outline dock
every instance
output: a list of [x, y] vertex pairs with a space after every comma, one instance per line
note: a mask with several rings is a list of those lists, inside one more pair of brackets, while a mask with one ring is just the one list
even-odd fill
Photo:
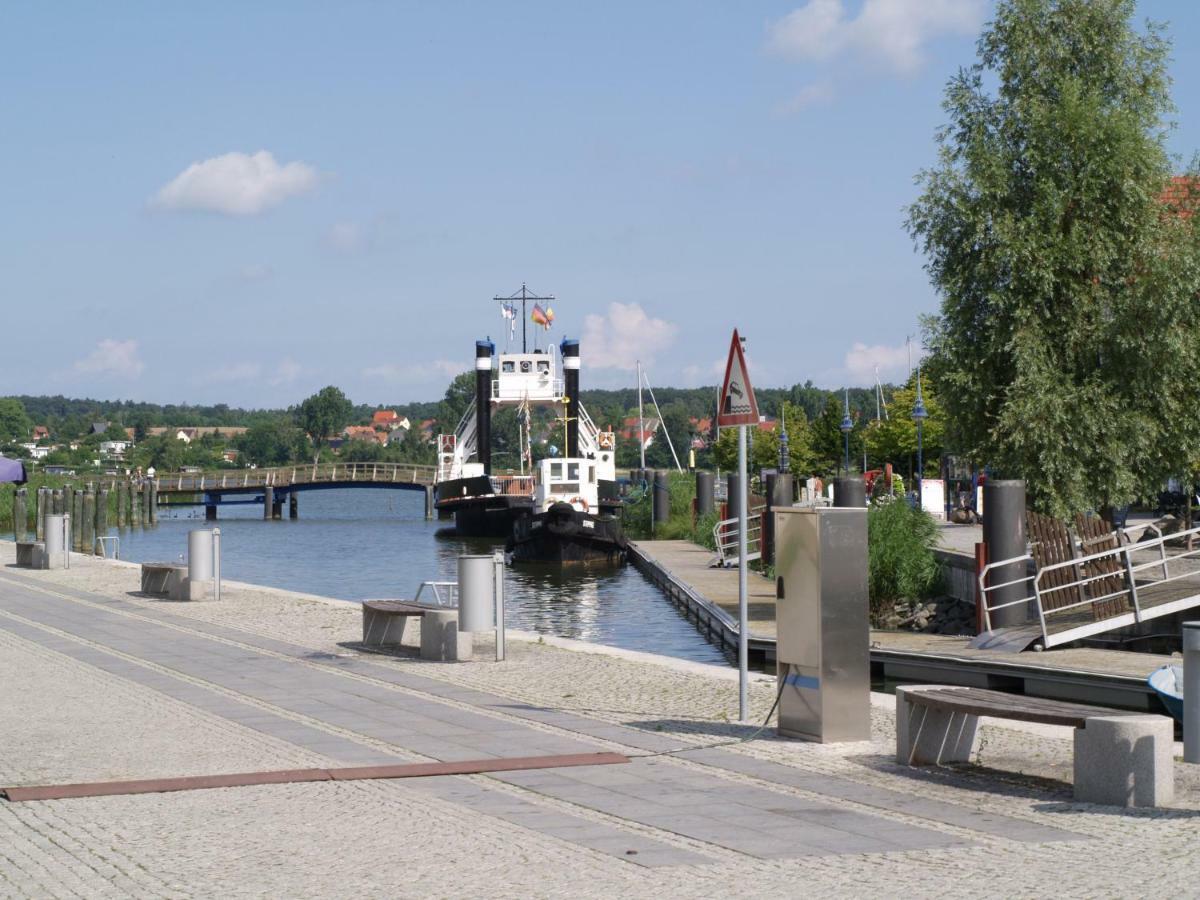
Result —
[[[1161, 704], [1145, 679], [1154, 669], [1179, 660], [1168, 656], [1095, 648], [1059, 648], [1043, 652], [1010, 653], [969, 648], [971, 637], [872, 630], [871, 639], [872, 675], [877, 684], [926, 682], [981, 687], [1055, 699], [1070, 700], [1125, 709], [1163, 712]], [[687, 540], [631, 542], [630, 561], [663, 591], [713, 644], [734, 655], [738, 644], [738, 570], [710, 567], [714, 553]], [[775, 583], [752, 571], [748, 584], [750, 666], [772, 671], [776, 662]]]

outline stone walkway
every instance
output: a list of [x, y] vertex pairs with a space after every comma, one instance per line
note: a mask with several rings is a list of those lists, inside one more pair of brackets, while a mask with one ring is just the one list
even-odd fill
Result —
[[[1058, 893], [1072, 893], [1060, 870], [1065, 860], [1121, 857], [1126, 867], [1082, 867], [1077, 892], [1112, 891], [1114, 879], [1156, 871], [1134, 851], [1168, 857], [1190, 843], [1196, 794], [1185, 777], [1179, 812], [1129, 813], [1071, 804], [1067, 787], [1008, 772], [920, 773], [896, 768], [887, 758], [890, 722], [878, 712], [876, 742], [825, 748], [761, 736], [734, 746], [707, 747], [750, 730], [679, 715], [679, 706], [703, 709], [733, 685], [721, 670], [613, 658], [513, 642], [509, 662], [444, 665], [362, 653], [353, 646], [357, 609], [231, 588], [220, 604], [168, 604], [111, 589], [119, 580], [133, 584], [135, 571], [91, 562], [61, 574], [0, 569], [0, 784], [32, 784], [429, 760], [455, 760], [616, 750], [631, 757], [630, 764], [368, 782], [302, 784], [0, 805], [0, 896], [348, 895], [352, 893], [457, 896], [697, 896], [794, 894], [799, 884], [834, 896], [885, 890], [902, 894], [950, 890], [974, 894], [1028, 893], [1053, 872]], [[1065, 769], [1061, 738], [995, 731], [991, 763], [1003, 763], [1006, 752], [1050, 755], [1046, 775]], [[1188, 853], [1175, 858], [1165, 883], [1192, 884], [1200, 868]], [[265, 630], [251, 624], [285, 619], [290, 608], [305, 628]], [[314, 622], [326, 617], [343, 629], [336, 641]], [[770, 684], [756, 684], [756, 705], [770, 704]]]

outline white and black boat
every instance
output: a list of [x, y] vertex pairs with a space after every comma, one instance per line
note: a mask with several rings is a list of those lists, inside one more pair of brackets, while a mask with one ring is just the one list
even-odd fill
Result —
[[[512, 538], [519, 522], [543, 510], [535, 505], [536, 480], [529, 448], [530, 410], [535, 407], [549, 407], [566, 422], [568, 451], [595, 466], [597, 482], [590, 512], [619, 517], [621, 506], [615, 476], [615, 458], [612, 433], [599, 431], [578, 401], [579, 342], [564, 339], [557, 353], [554, 347], [529, 351], [525, 331], [525, 301], [552, 299], [530, 296], [525, 289], [503, 300], [502, 311], [515, 332], [516, 300], [521, 300], [522, 336], [521, 353], [498, 353], [490, 340], [476, 341], [475, 364], [476, 382], [475, 403], [464, 415], [454, 432], [438, 435], [438, 466], [435, 478], [435, 507], [442, 518], [453, 518], [457, 535]], [[495, 411], [509, 406], [523, 411], [520, 467], [503, 473], [492, 470], [491, 419]], [[532, 320], [548, 328], [554, 313], [535, 304]]]

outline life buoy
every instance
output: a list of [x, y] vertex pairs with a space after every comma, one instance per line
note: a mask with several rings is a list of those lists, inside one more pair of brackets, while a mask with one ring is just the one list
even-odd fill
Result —
[[571, 498], [570, 503], [581, 505], [583, 512], [588, 512], [590, 509], [589, 505], [586, 499], [580, 496], [578, 496]]

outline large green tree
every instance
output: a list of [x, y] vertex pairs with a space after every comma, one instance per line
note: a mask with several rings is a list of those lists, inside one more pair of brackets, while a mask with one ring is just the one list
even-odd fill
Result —
[[1172, 172], [1164, 138], [1171, 108], [1166, 68], [1169, 47], [1159, 26], [1133, 27], [1134, 0], [1002, 0], [978, 44], [978, 61], [949, 81], [943, 104], [950, 121], [939, 133], [939, 164], [919, 176], [923, 193], [909, 211], [908, 229], [928, 257], [928, 271], [942, 298], [941, 314], [925, 323], [933, 370], [949, 420], [951, 446], [1008, 476], [1025, 478], [1032, 504], [1046, 512], [1059, 513], [1124, 504], [1200, 458], [1200, 257], [1194, 228], [1200, 218], [1181, 216], [1162, 200]]
[[[915, 406], [916, 392], [916, 374], [906, 386], [895, 390], [889, 403], [889, 413], [886, 419], [870, 421], [862, 432], [869, 466], [878, 469], [890, 462], [896, 471], [908, 476], [909, 470], [915, 471], [918, 447], [917, 426], [911, 415]], [[945, 420], [943, 410], [931, 383], [922, 376], [922, 397], [928, 414], [923, 424], [921, 445], [926, 476], [937, 477], [944, 441]]]
[[296, 414], [297, 423], [310, 437], [318, 454], [325, 440], [341, 431], [351, 420], [353, 413], [353, 405], [341, 390], [332, 385], [324, 388], [301, 403]]
[[32, 423], [22, 403], [14, 398], [0, 398], [0, 442], [14, 442], [31, 440], [32, 430]]

